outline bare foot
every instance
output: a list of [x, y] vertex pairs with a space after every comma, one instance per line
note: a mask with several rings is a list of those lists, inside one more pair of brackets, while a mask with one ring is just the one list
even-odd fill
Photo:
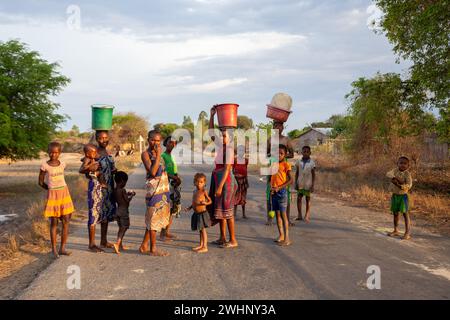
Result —
[[168, 252], [155, 250], [156, 251], [152, 252], [150, 250], [149, 255], [154, 256], [160, 256], [162, 257], [169, 256], [169, 253]]
[[166, 238], [173, 239], [177, 239], [177, 237], [175, 235], [171, 234], [166, 234]]
[[202, 247], [203, 246], [200, 246], [192, 248], [193, 251], [197, 251], [201, 249]]
[[121, 244], [120, 247], [120, 251], [125, 251], [129, 250], [129, 247], [125, 246]]
[[204, 247], [200, 248], [198, 251], [197, 249], [197, 253], [204, 253], [208, 252], [208, 249]]
[[151, 251], [147, 248], [149, 247], [144, 247], [142, 245], [139, 249], [139, 251], [141, 254], [145, 254], [147, 253]]
[[305, 223], [310, 223], [310, 219], [309, 218], [305, 218]]
[[165, 242], [171, 242], [174, 240], [170, 238], [166, 236], [167, 237], [160, 237], [160, 241]]
[[104, 250], [103, 250], [97, 246], [95, 245], [91, 246], [89, 246], [89, 250], [93, 252], [98, 253], [104, 252]]
[[238, 243], [236, 242], [227, 242], [220, 247], [222, 248], [234, 248], [238, 247]]
[[113, 247], [116, 254], [120, 254], [119, 246], [117, 244], [113, 244]]
[[286, 241], [282, 241], [278, 243], [278, 245], [283, 246], [288, 246], [292, 244], [293, 243], [289, 240], [284, 240]]
[[108, 241], [105, 245], [104, 243], [102, 244], [101, 242], [100, 247], [103, 248], [113, 248], [114, 246], [115, 245], [109, 242]]
[[302, 217], [298, 217], [294, 220], [299, 221], [303, 221], [303, 218]]
[[397, 231], [392, 231], [394, 232], [389, 232], [387, 235], [390, 237], [400, 236], [400, 233]]
[[225, 240], [220, 239], [210, 242], [215, 245], [220, 245], [218, 246], [225, 244], [226, 242]]
[[52, 253], [54, 257], [55, 258], [59, 258], [59, 255], [56, 249], [57, 248], [53, 249], [52, 248]]
[[64, 256], [69, 256], [73, 253], [72, 252], [64, 250], [60, 250], [58, 254]]
[[280, 237], [276, 239], [273, 241], [279, 243], [284, 241], [284, 238]]
[[400, 239], [403, 240], [410, 240], [411, 238], [410, 234], [404, 234], [404, 236]]

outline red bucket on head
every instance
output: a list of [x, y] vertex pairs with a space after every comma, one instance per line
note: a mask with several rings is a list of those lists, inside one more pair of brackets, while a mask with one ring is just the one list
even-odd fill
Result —
[[287, 111], [283, 109], [279, 108], [269, 105], [267, 105], [267, 110], [266, 117], [274, 120], [279, 122], [283, 122], [283, 123], [287, 121], [289, 116], [291, 113], [291, 111]]
[[217, 113], [218, 121], [220, 129], [221, 128], [236, 128], [237, 126], [237, 110], [239, 106], [238, 104], [228, 103], [230, 104], [220, 104], [215, 106]]

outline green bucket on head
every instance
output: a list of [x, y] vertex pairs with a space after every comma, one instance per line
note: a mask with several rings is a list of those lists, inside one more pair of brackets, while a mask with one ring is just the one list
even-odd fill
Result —
[[110, 105], [96, 104], [95, 104], [91, 106], [92, 110], [92, 129], [95, 130], [111, 130], [112, 126], [113, 111], [114, 107]]

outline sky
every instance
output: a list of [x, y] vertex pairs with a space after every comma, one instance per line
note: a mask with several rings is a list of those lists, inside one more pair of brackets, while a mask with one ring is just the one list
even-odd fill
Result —
[[58, 0], [20, 0], [16, 1], [0, 1], [0, 41], [18, 39], [28, 44], [29, 48], [40, 52], [45, 60], [60, 63], [60, 72], [71, 79], [71, 83], [53, 100], [61, 104], [59, 112], [71, 116], [62, 129], [70, 129], [75, 123], [84, 131], [90, 130], [91, 104], [102, 103], [115, 105], [115, 112], [133, 111], [145, 117], [152, 125], [163, 122], [181, 123], [184, 114], [196, 119], [202, 110], [208, 111], [213, 104], [230, 102], [240, 104], [239, 113], [251, 117], [255, 123], [266, 122], [266, 106], [276, 92], [287, 92], [293, 99], [293, 112], [287, 123], [288, 130], [301, 128], [313, 122], [327, 120], [331, 115], [345, 113], [349, 105], [344, 96], [351, 90], [351, 82], [361, 77], [372, 77], [377, 71], [406, 73], [407, 63], [397, 64], [391, 45], [384, 35], [375, 33], [367, 24], [380, 14], [369, 0], [167, 0], [108, 0], [72, 1]]

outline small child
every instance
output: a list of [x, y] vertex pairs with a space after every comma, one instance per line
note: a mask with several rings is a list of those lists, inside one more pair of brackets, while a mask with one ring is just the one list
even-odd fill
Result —
[[303, 220], [302, 213], [302, 199], [305, 195], [306, 203], [306, 211], [304, 221], [309, 224], [310, 218], [310, 203], [311, 195], [314, 191], [315, 177], [315, 162], [310, 158], [311, 154], [311, 148], [308, 146], [303, 146], [302, 151], [302, 159], [297, 160], [296, 167], [295, 188], [297, 192], [297, 202], [298, 216], [296, 220]]
[[206, 183], [206, 176], [202, 173], [197, 173], [194, 177], [194, 184], [196, 188], [194, 192], [191, 206], [185, 209], [185, 211], [194, 210], [191, 219], [191, 230], [200, 232], [200, 245], [192, 249], [198, 253], [204, 253], [208, 252], [207, 243], [207, 234], [206, 230], [210, 225], [211, 223], [209, 215], [207, 211], [206, 206], [212, 204], [212, 201], [205, 189]]
[[[70, 255], [71, 253], [65, 250], [66, 243], [68, 238], [69, 228], [69, 222], [74, 209], [73, 203], [64, 176], [64, 171], [66, 164], [59, 160], [61, 152], [61, 144], [57, 142], [53, 142], [48, 145], [48, 154], [50, 159], [41, 165], [39, 177], [39, 184], [43, 189], [48, 190], [47, 197], [47, 201], [44, 213], [45, 217], [50, 219], [50, 236], [53, 255], [57, 258], [61, 255]], [[62, 221], [61, 245], [58, 252], [56, 245], [57, 237], [57, 231], [58, 219]]]
[[398, 159], [397, 168], [388, 172], [386, 176], [391, 179], [390, 190], [392, 192], [391, 203], [391, 211], [394, 216], [394, 231], [389, 233], [388, 236], [399, 236], [400, 234], [398, 228], [399, 218], [399, 214], [402, 213], [405, 220], [405, 232], [401, 240], [408, 240], [411, 238], [409, 210], [409, 200], [408, 193], [412, 186], [412, 178], [410, 172], [408, 171], [410, 162], [408, 158], [403, 156]]
[[178, 174], [177, 165], [173, 157], [172, 152], [176, 146], [177, 142], [172, 140], [172, 136], [167, 136], [163, 142], [163, 145], [166, 149], [161, 156], [164, 161], [166, 171], [169, 179], [170, 187], [170, 213], [169, 223], [167, 227], [161, 230], [160, 239], [163, 241], [169, 241], [176, 238], [176, 236], [170, 233], [170, 228], [172, 224], [174, 215], [178, 217], [181, 210], [181, 179]]
[[117, 242], [113, 246], [116, 253], [120, 255], [120, 250], [126, 251], [128, 249], [123, 246], [123, 238], [126, 232], [130, 226], [129, 207], [130, 202], [136, 194], [135, 192], [128, 192], [125, 188], [126, 184], [128, 180], [128, 176], [124, 171], [119, 171], [115, 174], [114, 179], [116, 184], [116, 188], [114, 190], [114, 196], [117, 203], [117, 213], [116, 218], [118, 225], [119, 229], [117, 237]]
[[[88, 167], [93, 163], [97, 162], [98, 158], [99, 160], [98, 150], [96, 146], [92, 144], [86, 144], [83, 149], [85, 156], [85, 157], [81, 159], [82, 163], [82, 168], [86, 168]], [[95, 181], [99, 181], [98, 182], [102, 188], [107, 188], [107, 186], [105, 178], [101, 171], [101, 167], [99, 167], [99, 169], [94, 172], [90, 172], [86, 175], [90, 177]]]
[[271, 190], [271, 208], [276, 214], [278, 230], [279, 230], [279, 237], [274, 241], [283, 246], [287, 246], [291, 244], [289, 236], [289, 221], [287, 215], [288, 193], [287, 188], [292, 181], [291, 174], [291, 165], [285, 160], [288, 150], [286, 146], [281, 144], [279, 147], [278, 172], [271, 176], [270, 182]]
[[[245, 210], [246, 202], [247, 191], [249, 186], [248, 179], [248, 169], [249, 159], [245, 155], [246, 151], [244, 145], [238, 146], [233, 167], [233, 171], [237, 184], [237, 189], [235, 195], [235, 199], [234, 214], [236, 218], [237, 213], [237, 209], [239, 205], [242, 207], [242, 214], [244, 219], [248, 219], [247, 218]], [[238, 159], [242, 159], [243, 163], [238, 163]]]

